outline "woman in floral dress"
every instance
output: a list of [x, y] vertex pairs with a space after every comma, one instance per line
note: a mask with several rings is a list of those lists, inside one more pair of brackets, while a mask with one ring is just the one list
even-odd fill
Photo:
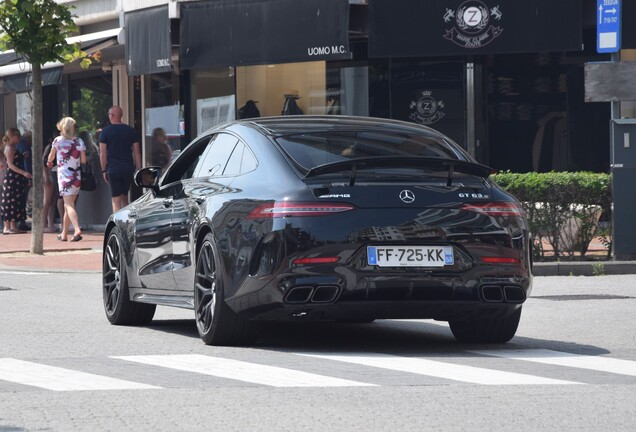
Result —
[[74, 229], [74, 235], [70, 241], [78, 241], [82, 239], [81, 230], [77, 213], [75, 208], [75, 204], [80, 191], [81, 181], [81, 165], [86, 163], [86, 147], [82, 140], [76, 137], [75, 132], [76, 121], [70, 117], [64, 117], [58, 122], [57, 127], [60, 132], [60, 136], [56, 137], [52, 143], [51, 150], [48, 157], [47, 166], [52, 167], [54, 161], [57, 157], [59, 194], [63, 197], [64, 205], [64, 214], [62, 228], [61, 232], [58, 236], [58, 240], [67, 241], [67, 235], [72, 222]]
[[7, 168], [3, 184], [3, 188], [1, 200], [1, 208], [3, 224], [3, 234], [12, 234], [23, 233], [17, 227], [17, 223], [26, 219], [26, 193], [28, 182], [32, 175], [22, 168], [24, 163], [23, 156], [16, 148], [20, 138], [20, 133], [18, 129], [14, 128], [9, 128], [2, 139], [4, 146], [4, 155], [6, 159]]

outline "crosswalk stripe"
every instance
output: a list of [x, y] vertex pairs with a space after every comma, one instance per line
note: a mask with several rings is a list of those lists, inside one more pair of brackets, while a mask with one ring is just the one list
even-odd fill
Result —
[[56, 367], [9, 358], [0, 358], [0, 380], [57, 391], [100, 390], [150, 389], [158, 389], [159, 387], [113, 378]]
[[500, 350], [481, 350], [469, 351], [478, 354], [500, 357], [510, 359], [527, 361], [539, 363], [592, 370], [630, 376], [636, 376], [636, 362], [627, 360], [597, 356], [581, 355], [544, 349], [504, 349]]
[[569, 384], [581, 384], [574, 382], [540, 377], [536, 376], [454, 364], [450, 363], [412, 357], [402, 357], [378, 353], [362, 355], [352, 354], [329, 354], [295, 353], [300, 355], [317, 358], [339, 361], [373, 367], [417, 374], [477, 384], [492, 385], [522, 385]]
[[197, 373], [246, 382], [277, 387], [336, 387], [359, 386], [375, 386], [374, 384], [364, 383], [331, 377], [289, 369], [229, 359], [192, 354], [184, 355], [158, 355], [136, 356], [115, 356], [111, 358]]

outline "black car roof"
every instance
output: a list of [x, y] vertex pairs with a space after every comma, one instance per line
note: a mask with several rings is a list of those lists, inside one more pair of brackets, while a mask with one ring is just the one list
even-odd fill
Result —
[[379, 129], [400, 134], [425, 133], [431, 135], [441, 136], [442, 134], [428, 127], [396, 120], [378, 118], [347, 116], [316, 116], [305, 115], [301, 116], [285, 116], [256, 118], [243, 120], [236, 122], [259, 129], [261, 133], [274, 137], [279, 136], [292, 135], [302, 133], [333, 131], [354, 131]]

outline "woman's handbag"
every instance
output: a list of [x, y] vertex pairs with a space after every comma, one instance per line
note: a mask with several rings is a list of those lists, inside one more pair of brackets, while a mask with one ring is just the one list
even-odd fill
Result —
[[93, 191], [97, 188], [96, 180], [92, 172], [92, 168], [88, 165], [83, 164], [81, 168], [81, 184], [80, 189], [83, 191]]

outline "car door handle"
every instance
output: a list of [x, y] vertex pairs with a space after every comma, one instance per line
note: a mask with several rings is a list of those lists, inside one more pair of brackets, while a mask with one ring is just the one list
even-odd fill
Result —
[[131, 210], [128, 214], [128, 217], [131, 218], [137, 218], [138, 214], [135, 210]]
[[163, 200], [163, 206], [167, 208], [172, 206], [173, 202], [173, 200], [172, 198], [168, 198]]

